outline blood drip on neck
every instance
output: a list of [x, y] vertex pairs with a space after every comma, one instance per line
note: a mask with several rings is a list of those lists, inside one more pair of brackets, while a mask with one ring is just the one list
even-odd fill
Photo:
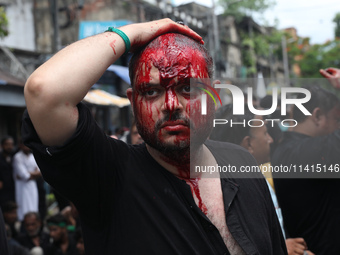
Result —
[[198, 206], [202, 212], [206, 215], [207, 215], [207, 208], [205, 204], [203, 202], [201, 197], [198, 183], [200, 179], [201, 178], [196, 178], [194, 179], [190, 179], [186, 181], [189, 185], [191, 189], [192, 194], [196, 196], [198, 200]]

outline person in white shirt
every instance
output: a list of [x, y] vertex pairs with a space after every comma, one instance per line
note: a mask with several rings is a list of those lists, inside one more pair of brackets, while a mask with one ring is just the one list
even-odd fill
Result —
[[35, 179], [41, 175], [40, 171], [32, 154], [29, 148], [22, 143], [21, 142], [19, 152], [16, 153], [13, 159], [13, 171], [15, 183], [16, 198], [16, 202], [18, 206], [18, 220], [22, 221], [24, 216], [28, 212], [38, 212], [39, 206], [39, 202], [37, 185]]

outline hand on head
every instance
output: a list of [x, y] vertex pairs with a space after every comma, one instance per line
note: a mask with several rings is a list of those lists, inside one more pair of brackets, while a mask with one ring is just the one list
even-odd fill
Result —
[[148, 43], [155, 38], [160, 35], [168, 33], [179, 33], [187, 36], [203, 44], [204, 44], [202, 37], [192, 30], [187, 26], [180, 23], [175, 22], [168, 18], [163, 19], [149, 22], [133, 24], [122, 27], [124, 31], [128, 36], [131, 42], [131, 52], [136, 51], [138, 48], [143, 46]]
[[327, 78], [334, 88], [339, 89], [340, 89], [340, 69], [329, 67], [331, 68], [321, 69], [319, 70], [320, 74]]

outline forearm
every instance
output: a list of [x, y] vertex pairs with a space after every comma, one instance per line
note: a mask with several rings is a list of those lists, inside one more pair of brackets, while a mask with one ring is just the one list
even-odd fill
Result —
[[30, 180], [30, 173], [25, 170], [24, 168], [25, 168], [23, 164], [14, 164], [14, 165], [13, 169], [14, 167], [15, 178], [19, 180], [23, 180], [27, 181]]
[[331, 68], [321, 69], [319, 70], [320, 74], [327, 78], [333, 87], [337, 89], [340, 89], [340, 69], [336, 68], [329, 67]]

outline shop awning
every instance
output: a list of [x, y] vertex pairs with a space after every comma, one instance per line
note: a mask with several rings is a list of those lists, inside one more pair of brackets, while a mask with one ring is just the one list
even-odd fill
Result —
[[8, 72], [5, 71], [0, 69], [0, 85], [11, 85], [22, 86], [22, 88], [25, 84], [25, 81], [22, 80], [15, 77]]
[[0, 106], [17, 107], [24, 107], [26, 106], [24, 97], [23, 88], [26, 82], [20, 79], [19, 79], [12, 75], [8, 72], [0, 69]]
[[107, 71], [111, 71], [113, 72], [123, 80], [127, 83], [130, 84], [129, 72], [128, 67], [116, 65], [112, 65], [108, 67]]
[[114, 95], [102, 90], [97, 89], [95, 90], [90, 90], [87, 94], [84, 99], [85, 102], [97, 105], [116, 106], [117, 106], [121, 108], [130, 105], [130, 101], [126, 98], [124, 98]]

